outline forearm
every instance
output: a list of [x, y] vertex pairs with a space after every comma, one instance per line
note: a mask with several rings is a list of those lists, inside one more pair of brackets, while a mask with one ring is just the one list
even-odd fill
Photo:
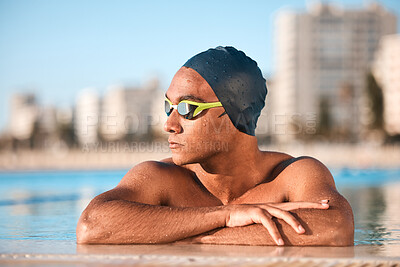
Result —
[[[301, 234], [296, 233], [287, 223], [279, 219], [274, 219], [284, 241], [285, 245], [294, 246], [346, 246], [353, 245], [354, 235], [354, 227], [351, 216], [343, 216], [336, 207], [331, 207], [331, 210], [300, 210], [293, 213], [305, 229], [305, 233]], [[188, 238], [179, 242], [209, 244], [224, 244], [247, 245], [276, 245], [276, 244], [264, 226], [260, 224], [255, 224], [242, 227], [226, 228], [228, 227], [218, 229], [193, 237]]]
[[252, 225], [229, 228], [228, 227], [220, 228], [202, 234], [177, 241], [177, 243], [205, 244], [233, 245], [272, 245], [270, 246], [277, 245], [268, 232], [265, 227], [260, 224], [254, 224]]
[[78, 223], [77, 232], [77, 239], [78, 243], [97, 243], [120, 244], [147, 243], [164, 243], [171, 242], [210, 231], [225, 225], [225, 212], [222, 207], [216, 207], [182, 208], [150, 205], [120, 200], [114, 200], [98, 203], [91, 203], [83, 213]]

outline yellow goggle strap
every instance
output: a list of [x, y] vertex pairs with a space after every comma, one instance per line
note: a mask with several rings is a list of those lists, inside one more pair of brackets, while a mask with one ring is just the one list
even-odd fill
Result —
[[[196, 106], [198, 107], [194, 110], [193, 117], [194, 117], [204, 110], [216, 107], [218, 107], [222, 106], [222, 103], [220, 102], [202, 103], [192, 101], [188, 100], [182, 100], [182, 101], [177, 104], [181, 103], [181, 102]], [[167, 101], [170, 103], [171, 107], [174, 106], [171, 101], [167, 98], [166, 97], [166, 101]]]

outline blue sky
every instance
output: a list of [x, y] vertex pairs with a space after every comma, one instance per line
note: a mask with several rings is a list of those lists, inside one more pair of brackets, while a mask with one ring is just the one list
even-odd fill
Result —
[[[119, 84], [138, 87], [151, 77], [159, 77], [162, 87], [166, 89], [175, 72], [190, 57], [211, 47], [222, 45], [233, 45], [257, 61], [263, 73], [269, 76], [273, 71], [273, 23], [276, 12], [283, 7], [304, 10], [309, 2], [297, 0], [285, 1], [235, 1], [231, 0], [209, 1], [171, 1], [98, 0], [94, 1], [84, 0], [53, 1], [49, 0], [0, 0], [0, 130], [4, 129], [8, 120], [9, 108], [8, 103], [11, 95], [16, 92], [36, 92], [40, 104], [52, 104], [58, 106], [68, 106], [72, 105], [78, 92], [84, 87], [96, 87], [102, 94], [108, 85]], [[400, 0], [380, 0], [379, 2], [399, 16], [400, 12]], [[357, 0], [329, 1], [349, 7], [359, 7], [369, 1]]]

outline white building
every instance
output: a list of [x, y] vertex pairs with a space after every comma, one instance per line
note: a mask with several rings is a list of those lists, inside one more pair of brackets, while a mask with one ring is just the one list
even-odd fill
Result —
[[32, 136], [37, 119], [38, 115], [38, 108], [34, 94], [16, 94], [12, 96], [10, 108], [10, 112], [9, 127], [11, 136], [16, 139], [21, 140], [27, 140]]
[[124, 137], [128, 133], [128, 129], [125, 125], [125, 120], [127, 120], [127, 112], [128, 107], [126, 99], [126, 89], [122, 87], [114, 86], [109, 87], [103, 99], [101, 107], [101, 113], [100, 132], [103, 138], [108, 141], [112, 141], [119, 140]]
[[331, 5], [319, 3], [312, 6], [305, 12], [281, 11], [276, 20], [275, 46], [276, 64], [275, 82], [270, 95], [273, 106], [272, 115], [284, 118], [287, 127], [274, 136], [279, 141], [287, 141], [293, 139], [299, 133], [304, 134], [307, 128], [306, 123], [313, 122], [320, 113], [321, 107], [328, 110], [334, 129], [338, 132], [348, 131], [352, 136], [357, 136], [362, 129], [362, 120], [365, 104], [364, 92], [366, 84], [366, 74], [371, 63], [380, 38], [384, 35], [396, 33], [396, 16], [377, 4], [371, 4], [363, 9], [345, 9]]
[[382, 89], [384, 105], [384, 122], [385, 130], [391, 135], [395, 135], [400, 134], [400, 36], [399, 34], [383, 36], [379, 44], [379, 48], [376, 54], [376, 58], [373, 67], [373, 73], [375, 78]]
[[83, 146], [93, 144], [98, 142], [98, 133], [100, 113], [100, 100], [98, 95], [94, 88], [86, 88], [80, 92], [77, 98], [75, 110], [75, 134], [78, 140], [79, 144]]
[[158, 89], [158, 82], [153, 81], [142, 88], [127, 88], [120, 86], [110, 86], [103, 99], [101, 115], [101, 134], [104, 139], [108, 141], [112, 141], [121, 140], [129, 136], [132, 138], [146, 138], [163, 128], [159, 125], [163, 122], [161, 118], [163, 110], [164, 103], [161, 99], [164, 93]]

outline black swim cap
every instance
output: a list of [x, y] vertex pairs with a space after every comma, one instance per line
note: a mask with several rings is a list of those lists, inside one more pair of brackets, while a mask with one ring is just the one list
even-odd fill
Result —
[[205, 51], [196, 55], [187, 61], [183, 66], [191, 68], [200, 74], [208, 83], [221, 103], [230, 119], [236, 128], [240, 131], [250, 135], [255, 135], [256, 124], [261, 111], [265, 104], [265, 99], [267, 92], [266, 82], [256, 62], [250, 58], [246, 56], [244, 52], [238, 50], [233, 47], [223, 47], [219, 47]]

